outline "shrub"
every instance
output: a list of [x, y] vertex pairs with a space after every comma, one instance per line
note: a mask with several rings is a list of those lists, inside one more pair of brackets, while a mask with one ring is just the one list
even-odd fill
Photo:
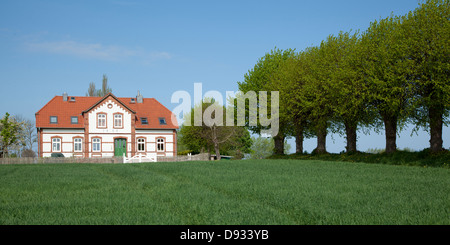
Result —
[[193, 153], [193, 151], [191, 150], [187, 150], [183, 151], [178, 152], [177, 156], [178, 155], [188, 155], [189, 153]]
[[65, 156], [61, 153], [51, 153], [51, 157], [63, 157]]
[[25, 149], [24, 151], [23, 149], [22, 156], [23, 157], [36, 157], [36, 154], [33, 150], [29, 149]]

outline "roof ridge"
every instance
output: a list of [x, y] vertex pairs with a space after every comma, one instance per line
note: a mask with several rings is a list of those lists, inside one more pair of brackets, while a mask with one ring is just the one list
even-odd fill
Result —
[[82, 114], [89, 111], [93, 108], [95, 107], [103, 101], [110, 96], [111, 96], [120, 103], [126, 108], [133, 113], [137, 113], [135, 111], [130, 108], [121, 100], [118, 97], [114, 96], [111, 92], [101, 98], [100, 100], [95, 103], [87, 109], [83, 111], [82, 110]]

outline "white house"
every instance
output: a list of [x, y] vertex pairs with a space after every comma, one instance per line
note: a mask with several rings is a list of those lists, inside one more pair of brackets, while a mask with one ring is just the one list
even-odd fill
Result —
[[159, 156], [176, 156], [177, 143], [176, 139], [178, 126], [174, 114], [154, 98], [144, 98], [138, 93], [138, 97], [130, 98], [117, 98], [111, 93], [103, 97], [68, 96], [65, 92], [62, 96], [56, 96], [36, 113], [36, 125], [38, 137], [38, 156], [43, 157], [50, 157], [52, 153], [62, 153], [66, 157], [106, 157], [121, 156], [125, 153], [128, 158], [139, 154], [145, 155], [149, 153], [155, 153]]

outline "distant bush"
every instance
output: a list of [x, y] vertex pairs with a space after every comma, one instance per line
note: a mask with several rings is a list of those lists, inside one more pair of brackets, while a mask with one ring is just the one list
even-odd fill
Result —
[[188, 155], [189, 153], [193, 153], [193, 151], [191, 150], [184, 150], [186, 151], [181, 151], [176, 154], [179, 155]]
[[36, 157], [36, 153], [32, 150], [30, 149], [26, 149], [22, 151], [22, 155], [20, 156], [25, 157]]
[[364, 152], [369, 153], [375, 154], [384, 153], [385, 151], [385, 149], [371, 148], [369, 148]]
[[394, 165], [402, 165], [428, 167], [439, 167], [450, 168], [450, 151], [445, 150], [438, 153], [432, 153], [429, 148], [416, 152], [417, 151], [411, 152], [406, 149], [406, 151], [399, 151], [389, 154], [377, 149], [371, 149], [371, 152], [375, 152], [379, 151], [380, 153], [357, 152], [355, 153], [343, 153], [337, 154], [333, 153], [321, 154], [301, 154], [279, 155], [272, 155], [269, 159], [290, 159], [313, 160], [340, 161], [374, 163]]

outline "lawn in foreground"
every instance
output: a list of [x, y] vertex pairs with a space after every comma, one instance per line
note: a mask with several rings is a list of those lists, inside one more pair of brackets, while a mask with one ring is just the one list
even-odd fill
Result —
[[207, 224], [244, 225], [251, 224], [260, 225], [297, 224], [303, 225], [326, 224], [450, 224], [450, 170], [441, 168], [426, 168], [358, 163], [296, 160], [244, 160], [240, 161], [160, 163], [114, 164], [60, 164], [0, 165], [0, 224], [161, 224], [186, 225]]

